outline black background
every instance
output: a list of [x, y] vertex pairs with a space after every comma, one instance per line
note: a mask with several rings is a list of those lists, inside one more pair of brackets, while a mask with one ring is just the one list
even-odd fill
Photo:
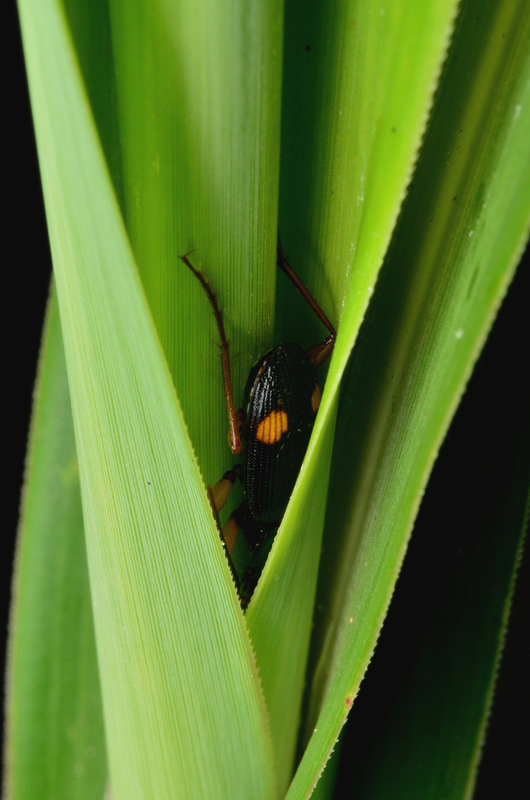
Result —
[[[7, 360], [7, 377], [4, 392], [7, 401], [3, 417], [6, 465], [4, 476], [6, 517], [1, 594], [3, 632], [0, 636], [3, 649], [6, 636], [10, 590], [10, 581], [33, 388], [46, 300], [51, 272], [51, 263], [16, 10], [14, 1], [7, 4], [6, 40], [9, 59], [4, 81], [7, 91], [7, 112], [3, 128], [8, 137], [6, 196], [8, 218], [4, 234], [5, 253], [4, 274], [6, 278], [3, 307], [6, 324], [3, 339], [3, 351]], [[528, 687], [529, 639], [525, 625], [527, 615], [530, 560], [527, 555], [522, 564], [506, 646], [475, 800], [492, 800], [530, 796], [530, 783], [528, 779], [528, 742], [529, 696]], [[528, 251], [494, 327], [486, 355], [493, 361], [511, 357], [515, 371], [528, 361], [529, 324], [528, 326]], [[436, 488], [427, 493], [419, 518], [429, 515], [429, 507], [439, 503], [444, 490], [443, 455], [451, 446], [451, 432], [436, 467]], [[458, 424], [466, 426], [465, 411], [462, 406]], [[505, 391], [500, 379], [497, 391]]]

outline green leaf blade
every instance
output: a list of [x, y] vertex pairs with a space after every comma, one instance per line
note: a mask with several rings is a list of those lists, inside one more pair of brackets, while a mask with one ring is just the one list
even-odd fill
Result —
[[[393, 589], [422, 492], [438, 448], [527, 238], [530, 209], [528, 174], [517, 167], [529, 158], [530, 116], [523, 119], [528, 87], [527, 48], [529, 19], [526, 11], [509, 3], [498, 3], [498, 14], [488, 14], [469, 3], [459, 22], [417, 171], [401, 217], [344, 392], [327, 523], [333, 532], [344, 531], [329, 549], [325, 573], [333, 575], [334, 585], [326, 599], [326, 589], [318, 600], [327, 605], [321, 631], [319, 663], [314, 674], [308, 736], [318, 722], [291, 790], [293, 798], [305, 796], [314, 765], [332, 747], [331, 725], [338, 731], [350, 708], [377, 637]], [[511, 60], [510, 79], [498, 93], [499, 77]], [[476, 33], [477, 17], [487, 29]], [[497, 114], [488, 113], [494, 98]], [[338, 498], [351, 497], [341, 508]], [[468, 147], [460, 140], [462, 130]], [[340, 561], [332, 556], [336, 548]]]
[[77, 442], [113, 798], [170, 796], [220, 798], [225, 796], [266, 798], [274, 796], [274, 776], [265, 708], [245, 625], [178, 404], [142, 291], [69, 44], [63, 18], [55, 3], [21, 3], [22, 22], [69, 375]]
[[[519, 342], [525, 325], [525, 275], [518, 273], [513, 282], [460, 405], [433, 472], [385, 626], [362, 692], [347, 726], [344, 749], [357, 754], [357, 768], [348, 776], [351, 794], [360, 798], [386, 797], [390, 789], [396, 798], [467, 798], [472, 796], [504, 640], [515, 575], [520, 559], [528, 511], [530, 480], [530, 397], [520, 366]], [[375, 702], [379, 713], [371, 713]]]
[[104, 733], [84, 535], [78, 468], [63, 347], [56, 299], [52, 292], [48, 309], [39, 367], [17, 552], [7, 683], [6, 769], [5, 782], [6, 796], [13, 800], [31, 800], [36, 797], [58, 800], [92, 800], [103, 797], [107, 771]]

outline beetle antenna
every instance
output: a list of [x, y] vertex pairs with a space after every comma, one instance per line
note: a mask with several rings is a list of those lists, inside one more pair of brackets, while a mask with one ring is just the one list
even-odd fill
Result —
[[218, 305], [217, 298], [204, 274], [199, 270], [194, 267], [188, 257], [189, 253], [179, 257], [186, 265], [200, 282], [204, 289], [213, 308], [215, 317], [221, 340], [222, 358], [222, 362], [225, 396], [227, 407], [229, 423], [229, 439], [232, 452], [237, 455], [241, 450], [241, 443], [234, 405], [230, 371], [229, 348], [229, 343], [225, 332], [222, 312]]
[[331, 334], [318, 345], [306, 353], [316, 369], [331, 353], [335, 344], [336, 334], [336, 330], [321, 308], [292, 269], [284, 255], [281, 244], [279, 235], [278, 233], [277, 250], [277, 265], [289, 278], [317, 316], [329, 331]]

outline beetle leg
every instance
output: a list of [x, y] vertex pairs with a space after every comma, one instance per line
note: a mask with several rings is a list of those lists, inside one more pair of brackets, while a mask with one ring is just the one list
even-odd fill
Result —
[[292, 269], [284, 255], [281, 245], [280, 239], [278, 234], [277, 253], [277, 265], [289, 278], [330, 333], [321, 343], [306, 353], [314, 367], [317, 368], [324, 360], [330, 356], [334, 346], [336, 337], [336, 330], [318, 304]]
[[228, 470], [222, 477], [213, 487], [209, 487], [209, 490], [212, 503], [217, 513], [221, 511], [229, 496], [234, 483], [235, 483], [237, 476], [236, 472], [233, 470]]
[[237, 532], [237, 523], [235, 526], [235, 531], [232, 530], [233, 526], [230, 525], [232, 516], [223, 530], [221, 526], [212, 488], [209, 485], [207, 488], [211, 506], [217, 525], [221, 539], [236, 588], [239, 595], [239, 579], [231, 557], [231, 553], [233, 549]]
[[307, 352], [306, 354], [313, 365], [316, 369], [330, 356], [333, 350], [335, 342], [335, 334], [329, 336], [322, 342]]
[[235, 455], [241, 451], [241, 442], [239, 434], [239, 426], [236, 420], [236, 415], [234, 406], [230, 372], [229, 349], [229, 343], [225, 332], [222, 312], [218, 305], [217, 298], [204, 274], [195, 268], [186, 254], [178, 257], [184, 262], [199, 281], [203, 287], [213, 308], [221, 340], [223, 377], [225, 393], [229, 422], [229, 440], [232, 451]]
[[237, 535], [238, 529], [237, 521], [233, 515], [232, 515], [227, 522], [223, 528], [223, 537], [227, 550], [227, 552], [231, 555], [234, 547]]

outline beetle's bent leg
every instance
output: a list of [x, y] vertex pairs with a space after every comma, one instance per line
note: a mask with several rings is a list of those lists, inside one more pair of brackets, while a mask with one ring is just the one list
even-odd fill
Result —
[[335, 342], [335, 335], [329, 335], [324, 341], [317, 345], [306, 353], [307, 356], [314, 367], [317, 368], [330, 356], [333, 350]]
[[237, 532], [237, 524], [235, 527], [235, 532], [233, 535], [230, 529], [228, 529], [231, 520], [230, 519], [224, 529], [221, 527], [217, 509], [215, 503], [214, 496], [212, 488], [209, 485], [207, 488], [210, 501], [221, 539], [223, 545], [235, 585], [239, 594], [239, 579], [231, 557], [231, 553], [233, 549]]
[[281, 245], [280, 239], [278, 234], [277, 253], [277, 265], [289, 278], [321, 321], [328, 328], [330, 335], [325, 340], [318, 345], [307, 352], [308, 358], [316, 369], [326, 358], [330, 356], [334, 346], [336, 337], [336, 330], [321, 308], [292, 269], [284, 255]]
[[216, 483], [213, 488], [209, 487], [210, 494], [212, 503], [217, 513], [223, 508], [229, 496], [234, 483], [235, 483], [237, 476], [236, 472], [233, 470], [229, 470], [222, 476], [221, 480]]
[[188, 254], [178, 257], [184, 262], [199, 281], [203, 287], [213, 308], [221, 340], [223, 377], [229, 422], [229, 440], [232, 451], [235, 455], [241, 451], [241, 443], [234, 405], [230, 372], [229, 349], [229, 342], [226, 336], [222, 313], [219, 307], [216, 296], [211, 287], [208, 281], [201, 271], [196, 269], [188, 258]]
[[234, 516], [232, 515], [227, 522], [223, 528], [223, 538], [228, 552], [230, 555], [233, 550], [237, 536], [238, 528], [237, 522]]
[[238, 476], [235, 470], [228, 470], [219, 481], [215, 484], [213, 488], [208, 486], [208, 492], [221, 537], [225, 545], [228, 555], [232, 552], [237, 534], [237, 524], [233, 514], [222, 529], [218, 514], [225, 504], [229, 496], [233, 486]]
[[[246, 415], [244, 409], [238, 409], [235, 413], [234, 417], [234, 421], [235, 429], [240, 440], [241, 437], [241, 433], [244, 428], [246, 420]], [[229, 429], [228, 436], [229, 443], [232, 448], [232, 434], [231, 429]]]

